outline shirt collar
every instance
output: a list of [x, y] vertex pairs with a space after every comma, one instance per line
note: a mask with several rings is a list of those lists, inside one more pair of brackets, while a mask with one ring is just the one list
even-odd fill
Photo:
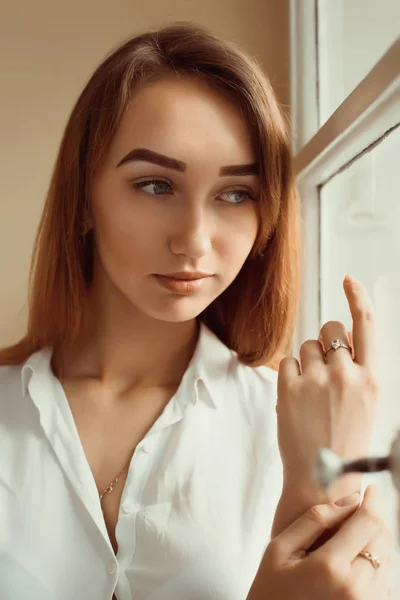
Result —
[[22, 367], [21, 376], [22, 394], [24, 398], [25, 396], [30, 382], [33, 375], [45, 369], [50, 369], [50, 363], [53, 352], [53, 349], [50, 347], [46, 347], [31, 355], [23, 365]]
[[[195, 388], [195, 393], [185, 394], [184, 389], [182, 399], [184, 403], [191, 398], [194, 405], [202, 396], [199, 392], [198, 381], [202, 382], [207, 392], [207, 396], [212, 405], [216, 408], [223, 398], [229, 369], [234, 353], [200, 320], [199, 336], [196, 348], [184, 376]], [[29, 357], [22, 367], [21, 376], [22, 395], [25, 397], [31, 379], [33, 374], [46, 371], [51, 374], [50, 364], [53, 352], [52, 347], [45, 347]]]
[[[202, 381], [208, 394], [208, 398], [215, 408], [222, 402], [226, 388], [227, 379], [231, 363], [234, 355], [232, 351], [200, 320], [200, 329], [198, 342], [187, 372], [193, 371], [194, 382]], [[193, 403], [195, 404], [199, 397], [198, 388], [196, 384], [196, 393], [193, 397]]]

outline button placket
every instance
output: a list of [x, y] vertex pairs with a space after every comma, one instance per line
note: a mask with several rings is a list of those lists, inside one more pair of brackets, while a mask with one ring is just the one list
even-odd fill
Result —
[[[132, 495], [124, 500], [121, 506], [122, 512], [125, 514], [129, 514], [136, 513], [140, 510], [140, 506], [139, 502], [135, 501], [133, 498], [138, 498], [137, 493], [134, 493], [132, 497]], [[140, 456], [147, 455], [150, 453], [149, 445], [148, 441], [144, 442], [142, 441], [138, 446], [135, 453], [136, 455], [133, 460], [135, 461], [140, 460]], [[143, 482], [143, 478], [145, 475], [145, 466], [142, 464], [140, 469], [137, 469], [138, 473], [141, 472], [139, 479], [133, 487], [135, 490], [135, 492], [142, 488]]]
[[126, 561], [132, 562], [136, 549], [136, 521], [142, 509], [142, 495], [147, 482], [153, 461], [157, 459], [167, 429], [182, 418], [181, 409], [177, 415], [170, 405], [168, 410], [166, 410], [156, 423], [157, 427], [150, 430], [136, 447], [130, 467], [127, 484], [120, 507], [123, 523], [117, 524], [117, 537], [119, 545], [119, 564], [122, 574], [124, 570]]
[[117, 565], [114, 561], [110, 561], [108, 565], [107, 570], [108, 574], [112, 575], [116, 573], [117, 569]]
[[[119, 566], [123, 574], [126, 561], [131, 561], [133, 557], [136, 547], [136, 520], [141, 510], [141, 501], [142, 495], [151, 467], [148, 455], [150, 452], [150, 446], [147, 436], [137, 446], [134, 453], [128, 476], [127, 486], [121, 499], [121, 522], [117, 523], [117, 536], [119, 547]], [[151, 439], [151, 447], [153, 447], [155, 439]]]

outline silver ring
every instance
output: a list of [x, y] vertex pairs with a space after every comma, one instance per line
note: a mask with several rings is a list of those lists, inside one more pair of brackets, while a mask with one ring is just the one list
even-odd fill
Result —
[[325, 359], [329, 351], [333, 349], [335, 351], [340, 348], [346, 348], [350, 353], [352, 356], [352, 348], [349, 346], [341, 342], [340, 340], [336, 339], [337, 340], [333, 340], [328, 348], [324, 353], [324, 355]]
[[372, 555], [369, 551], [364, 550], [360, 552], [358, 556], [363, 556], [361, 557], [365, 558], [370, 561], [374, 568], [374, 569], [378, 569], [380, 566], [380, 561], [376, 556]]

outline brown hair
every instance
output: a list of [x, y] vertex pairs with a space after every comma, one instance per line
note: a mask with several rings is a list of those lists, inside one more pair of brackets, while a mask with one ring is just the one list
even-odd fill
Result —
[[141, 82], [156, 80], [171, 74], [196, 75], [231, 97], [240, 108], [254, 136], [261, 181], [261, 196], [257, 204], [260, 216], [259, 231], [252, 251], [232, 284], [198, 316], [227, 346], [236, 351], [240, 360], [251, 367], [265, 364], [277, 370], [281, 357], [290, 352], [300, 294], [302, 237], [299, 201], [293, 174], [289, 127], [286, 116], [280, 107], [268, 79], [256, 61], [248, 56], [235, 45], [194, 24], [181, 22], [143, 33], [124, 42], [109, 54], [92, 75], [77, 101], [66, 126], [53, 172], [33, 251], [29, 282], [29, 314], [26, 334], [18, 344], [0, 350], [0, 365], [21, 364], [33, 353], [48, 345], [58, 349], [73, 343], [82, 327], [86, 294], [91, 278], [94, 240], [92, 234], [82, 235], [82, 226], [88, 213], [90, 184], [94, 173], [103, 159], [136, 86]]

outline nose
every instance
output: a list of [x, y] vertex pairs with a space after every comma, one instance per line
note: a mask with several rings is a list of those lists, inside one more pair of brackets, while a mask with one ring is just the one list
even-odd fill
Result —
[[195, 206], [186, 206], [179, 217], [175, 216], [174, 232], [170, 235], [169, 246], [172, 253], [177, 254], [183, 254], [192, 258], [198, 259], [209, 253], [212, 247], [212, 243], [209, 219], [208, 218], [203, 207]]

